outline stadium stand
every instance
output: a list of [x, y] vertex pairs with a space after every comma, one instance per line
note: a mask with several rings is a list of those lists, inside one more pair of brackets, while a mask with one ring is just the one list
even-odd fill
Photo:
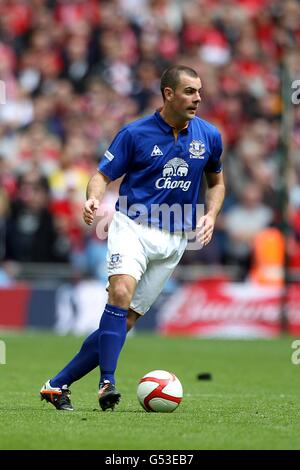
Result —
[[[81, 209], [86, 183], [114, 134], [122, 125], [160, 106], [159, 76], [164, 68], [172, 63], [183, 63], [197, 69], [203, 81], [203, 99], [200, 108], [200, 115], [215, 123], [222, 131], [225, 146], [226, 176], [228, 192], [213, 244], [200, 252], [183, 258], [182, 265], [242, 265], [243, 276], [249, 272], [253, 238], [258, 231], [278, 222], [279, 216], [276, 203], [280, 176], [278, 161], [280, 157], [280, 115], [282, 108], [280, 89], [280, 74], [284, 57], [292, 79], [300, 78], [300, 60], [297, 50], [300, 40], [300, 6], [298, 0], [228, 0], [221, 2], [213, 0], [79, 0], [73, 1], [65, 0], [1, 1], [0, 8], [0, 79], [5, 85], [6, 103], [0, 105], [0, 230], [1, 283], [23, 272], [25, 268], [11, 269], [11, 262], [28, 263], [69, 263], [75, 269], [101, 278], [106, 243], [85, 227], [81, 219]], [[300, 110], [297, 106], [290, 145], [291, 169], [289, 215], [289, 254], [292, 268], [300, 268], [300, 195]], [[260, 211], [261, 219], [240, 251], [234, 241], [243, 235], [232, 230], [245, 218]], [[242, 213], [246, 186], [256, 192], [257, 202]], [[107, 204], [113, 206], [116, 187], [108, 197]]]

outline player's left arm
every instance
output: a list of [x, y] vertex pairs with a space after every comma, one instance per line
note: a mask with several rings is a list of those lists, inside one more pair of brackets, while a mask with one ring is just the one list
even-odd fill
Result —
[[207, 185], [206, 193], [205, 197], [206, 201], [206, 214], [200, 218], [197, 222], [196, 235], [197, 233], [197, 240], [204, 246], [208, 244], [211, 240], [213, 233], [217, 217], [221, 209], [224, 200], [225, 194], [225, 187], [223, 173], [222, 171], [218, 172], [219, 173], [207, 172], [205, 173]]

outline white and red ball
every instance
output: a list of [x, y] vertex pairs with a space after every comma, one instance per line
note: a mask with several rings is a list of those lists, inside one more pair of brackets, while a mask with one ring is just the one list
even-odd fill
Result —
[[162, 370], [155, 370], [148, 373], [141, 378], [137, 390], [137, 398], [144, 409], [149, 412], [171, 412], [175, 410], [181, 402], [183, 395], [183, 391], [182, 386], [178, 378], [172, 373]]

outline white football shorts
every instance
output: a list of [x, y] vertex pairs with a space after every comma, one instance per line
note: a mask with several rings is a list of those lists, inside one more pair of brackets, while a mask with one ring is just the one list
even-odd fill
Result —
[[180, 260], [183, 254], [187, 244], [187, 237], [180, 234], [172, 233], [137, 223], [118, 211], [115, 213], [108, 232], [108, 248], [107, 255], [108, 277], [118, 274], [128, 274], [135, 278], [137, 282], [137, 286], [132, 300], [130, 306], [134, 311], [141, 315], [147, 312], [160, 293], [165, 283], [169, 278]]

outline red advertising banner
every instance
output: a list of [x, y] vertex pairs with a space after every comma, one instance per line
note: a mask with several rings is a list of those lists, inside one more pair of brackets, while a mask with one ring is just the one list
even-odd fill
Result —
[[18, 286], [20, 287], [8, 288], [0, 288], [0, 328], [15, 328], [19, 329], [24, 328], [26, 324], [27, 318], [28, 303], [30, 298], [30, 289], [25, 286]]
[[[183, 286], [176, 291], [162, 307], [158, 317], [158, 329], [161, 334], [172, 335], [217, 336], [224, 337], [271, 337], [280, 334], [280, 314], [284, 291], [279, 287], [258, 285], [253, 283], [237, 283], [220, 280], [203, 280]], [[293, 284], [288, 287], [287, 298], [287, 308], [290, 334], [300, 335], [300, 284]]]

